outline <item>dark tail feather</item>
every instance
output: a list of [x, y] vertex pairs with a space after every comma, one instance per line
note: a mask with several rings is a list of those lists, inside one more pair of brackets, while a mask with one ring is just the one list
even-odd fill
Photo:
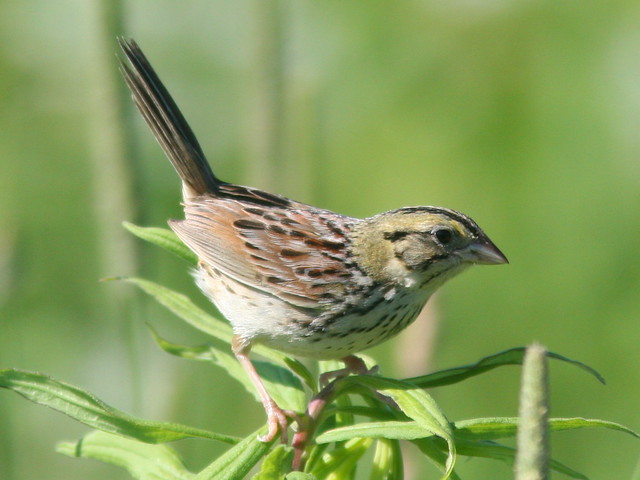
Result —
[[118, 38], [119, 44], [130, 63], [131, 67], [121, 61], [121, 69], [136, 105], [179, 175], [183, 182], [183, 192], [186, 197], [201, 195], [207, 193], [215, 193], [222, 182], [215, 177], [193, 132], [174, 101], [135, 41], [131, 39]]

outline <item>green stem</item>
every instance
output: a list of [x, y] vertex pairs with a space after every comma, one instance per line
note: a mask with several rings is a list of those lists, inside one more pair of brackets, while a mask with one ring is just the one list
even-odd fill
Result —
[[284, 140], [286, 127], [285, 88], [285, 68], [283, 14], [282, 0], [255, 0], [253, 4], [255, 20], [254, 56], [253, 60], [255, 81], [254, 86], [252, 121], [254, 127], [250, 130], [251, 166], [248, 183], [269, 191], [281, 191], [283, 186], [281, 173], [284, 165]]
[[523, 372], [520, 399], [519, 423], [517, 441], [518, 451], [515, 464], [516, 480], [547, 480], [549, 476], [549, 461], [550, 455], [548, 418], [549, 410], [548, 374], [547, 367], [546, 350], [542, 345], [534, 344], [527, 348], [523, 364]]
[[[91, 84], [93, 88], [91, 93], [90, 148], [90, 159], [93, 172], [93, 186], [95, 219], [101, 276], [135, 276], [138, 272], [138, 254], [133, 237], [122, 226], [122, 220], [136, 221], [139, 214], [137, 206], [144, 203], [139, 198], [134, 202], [135, 181], [137, 177], [134, 164], [134, 143], [130, 119], [130, 101], [125, 94], [116, 59], [117, 48], [116, 37], [122, 34], [124, 21], [123, 4], [122, 0], [99, 0], [94, 2], [92, 27]], [[132, 321], [136, 308], [135, 292], [124, 285], [109, 285], [109, 298], [101, 308], [105, 312], [104, 319], [118, 319], [122, 335], [127, 343], [128, 359], [132, 374], [135, 410], [140, 406], [140, 394], [138, 390], [139, 364], [137, 360], [136, 324]]]

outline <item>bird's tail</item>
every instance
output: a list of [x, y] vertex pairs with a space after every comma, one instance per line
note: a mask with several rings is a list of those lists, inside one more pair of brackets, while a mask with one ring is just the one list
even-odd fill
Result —
[[192, 130], [164, 85], [135, 41], [131, 39], [118, 38], [119, 43], [131, 66], [121, 60], [121, 70], [136, 105], [183, 182], [183, 196], [187, 199], [208, 193], [216, 193], [219, 185], [223, 183], [214, 175]]

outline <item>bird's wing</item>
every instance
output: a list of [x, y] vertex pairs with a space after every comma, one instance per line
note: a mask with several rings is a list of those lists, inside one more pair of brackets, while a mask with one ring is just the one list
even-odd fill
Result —
[[[197, 254], [201, 261], [228, 276], [251, 287], [265, 291], [301, 308], [321, 309], [343, 299], [349, 288], [357, 267], [351, 257], [348, 231], [357, 220], [290, 201], [285, 209], [272, 203], [279, 199], [284, 199], [258, 190], [226, 184], [223, 188], [235, 189], [234, 198], [202, 197], [185, 204], [186, 220], [172, 221], [170, 225], [184, 243]], [[261, 203], [245, 200], [256, 195], [265, 201]]]

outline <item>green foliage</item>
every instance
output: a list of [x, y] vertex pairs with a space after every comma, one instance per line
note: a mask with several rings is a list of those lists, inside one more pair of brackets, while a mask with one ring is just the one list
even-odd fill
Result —
[[190, 480], [195, 476], [186, 469], [182, 461], [174, 450], [168, 446], [148, 444], [101, 431], [93, 431], [77, 442], [68, 442], [60, 443], [57, 447], [58, 452], [71, 457], [88, 458], [116, 465], [125, 469], [136, 479]]
[[[421, 376], [408, 379], [406, 380], [413, 384], [425, 388], [430, 388], [452, 384], [463, 380], [489, 371], [495, 368], [508, 365], [521, 365], [523, 361], [526, 349], [523, 347], [516, 347], [505, 351], [501, 352], [485, 357], [473, 364], [451, 368]], [[547, 352], [547, 357], [569, 363], [582, 369], [591, 374], [604, 384], [605, 380], [596, 370], [581, 362], [566, 357], [553, 352]]]
[[172, 231], [164, 228], [150, 227], [144, 227], [138, 226], [129, 222], [123, 222], [123, 226], [132, 234], [142, 239], [158, 245], [194, 266], [197, 264], [197, 256], [182, 243]]
[[[40, 374], [11, 369], [0, 370], [0, 387], [9, 389], [36, 403], [55, 409], [95, 429], [76, 443], [60, 443], [58, 451], [69, 456], [95, 459], [125, 468], [134, 478], [178, 480], [243, 479], [260, 463], [253, 480], [287, 479], [292, 480], [353, 479], [366, 452], [373, 451], [372, 480], [400, 479], [403, 471], [399, 440], [412, 442], [442, 473], [441, 479], [459, 479], [454, 467], [459, 456], [488, 458], [513, 464], [517, 451], [513, 448], [495, 441], [515, 437], [518, 430], [518, 418], [494, 417], [451, 421], [424, 388], [450, 385], [499, 367], [522, 364], [525, 350], [521, 348], [507, 350], [484, 358], [472, 364], [403, 380], [382, 377], [376, 374], [340, 377], [319, 389], [311, 372], [299, 362], [262, 346], [256, 346], [255, 351], [266, 360], [255, 362], [267, 388], [278, 404], [305, 417], [296, 435], [306, 432], [310, 439], [304, 443], [293, 441], [293, 447], [258, 441], [258, 435], [265, 433], [266, 426], [242, 439], [179, 424], [150, 421], [133, 417], [110, 406], [84, 390]], [[199, 309], [185, 296], [146, 280], [130, 278], [125, 280], [141, 289], [189, 324], [212, 337], [206, 345], [189, 346], [172, 343], [152, 331], [155, 340], [164, 351], [181, 358], [206, 362], [221, 368], [259, 400], [245, 373], [230, 352], [231, 330], [227, 324]], [[229, 443], [233, 446], [199, 472], [190, 472], [172, 448], [158, 444], [192, 437]], [[542, 428], [554, 431], [597, 427], [619, 431], [640, 438], [636, 433], [622, 425], [601, 420], [578, 418], [552, 418]], [[127, 226], [129, 230], [149, 241], [175, 252], [180, 250], [171, 231]], [[546, 356], [578, 367], [602, 382], [602, 377], [587, 365], [549, 352]], [[548, 467], [571, 478], [586, 479], [584, 475], [552, 459]], [[305, 411], [309, 396], [323, 408]], [[333, 362], [323, 362], [322, 368], [333, 369]], [[304, 470], [291, 471], [296, 462]]]
[[46, 406], [65, 414], [86, 425], [104, 432], [121, 435], [147, 443], [155, 444], [193, 437], [206, 438], [233, 444], [238, 443], [236, 438], [178, 424], [149, 421], [135, 418], [108, 405], [90, 393], [79, 388], [53, 379], [45, 375], [13, 369], [2, 369], [0, 373], [0, 387], [12, 390], [27, 399], [35, 403]]
[[194, 480], [241, 480], [269, 451], [273, 442], [269, 443], [264, 443], [258, 440], [258, 435], [264, 435], [267, 429], [261, 429], [257, 432], [254, 432], [214, 461], [194, 477]]

